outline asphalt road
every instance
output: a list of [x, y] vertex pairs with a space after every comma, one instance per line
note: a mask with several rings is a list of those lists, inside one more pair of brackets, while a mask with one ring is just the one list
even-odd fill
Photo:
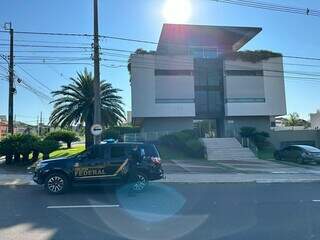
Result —
[[192, 184], [166, 185], [159, 183], [153, 183], [145, 193], [138, 194], [133, 196], [129, 195], [126, 188], [112, 189], [97, 187], [84, 187], [78, 188], [66, 195], [55, 196], [47, 195], [39, 186], [10, 187], [0, 187], [0, 239], [28, 240], [33, 239], [41, 240], [54, 239], [93, 239], [97, 240], [104, 239], [112, 240], [117, 239], [161, 240], [182, 239], [198, 240], [215, 239], [227, 240], [240, 239], [251, 240], [278, 239], [285, 240], [300, 239], [320, 239], [320, 183], [288, 184]]

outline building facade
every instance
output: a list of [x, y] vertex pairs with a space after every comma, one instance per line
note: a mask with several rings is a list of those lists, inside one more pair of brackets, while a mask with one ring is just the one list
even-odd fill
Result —
[[147, 132], [176, 131], [187, 129], [198, 128], [202, 136], [215, 137], [235, 136], [241, 126], [253, 126], [260, 130], [268, 131], [274, 122], [274, 117], [286, 114], [286, 107], [282, 59], [281, 55], [272, 55], [258, 59], [249, 59], [237, 55], [237, 51], [262, 30], [260, 28], [238, 27], [225, 27], [190, 25], [164, 24], [156, 52], [150, 53], [137, 53], [132, 55], [130, 61], [132, 104], [132, 119], [134, 124], [141, 126], [142, 131]]
[[316, 130], [320, 129], [320, 110], [316, 110], [318, 111], [316, 113], [312, 113], [310, 114], [310, 118], [311, 128], [314, 129], [318, 129]]

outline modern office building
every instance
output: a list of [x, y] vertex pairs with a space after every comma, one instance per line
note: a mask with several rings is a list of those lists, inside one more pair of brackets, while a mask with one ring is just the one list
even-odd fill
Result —
[[268, 131], [271, 125], [274, 125], [275, 117], [286, 114], [286, 108], [282, 58], [281, 54], [277, 54], [266, 51], [254, 52], [237, 52], [243, 46], [260, 32], [262, 28], [189, 25], [164, 24], [156, 52], [148, 52], [140, 51], [130, 57], [130, 65], [132, 101], [132, 119], [134, 124], [141, 126], [143, 132], [177, 131], [187, 129], [198, 128], [204, 136], [227, 137], [235, 136], [241, 126], [251, 126], [261, 130]]

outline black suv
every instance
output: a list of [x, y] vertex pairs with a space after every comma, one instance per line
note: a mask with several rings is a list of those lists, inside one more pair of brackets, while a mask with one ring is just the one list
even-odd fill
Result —
[[[80, 184], [121, 184], [128, 183], [132, 184], [133, 190], [140, 191], [144, 189], [147, 185], [149, 180], [155, 180], [163, 178], [163, 171], [159, 154], [156, 148], [153, 144], [139, 143], [115, 143], [107, 144], [103, 144], [95, 145], [87, 150], [75, 156], [63, 158], [40, 161], [36, 166], [33, 179], [38, 184], [44, 184], [46, 190], [50, 193], [57, 194], [65, 192], [73, 183]], [[134, 169], [134, 178], [130, 177], [133, 171], [129, 169]], [[134, 168], [130, 167], [134, 164]]]

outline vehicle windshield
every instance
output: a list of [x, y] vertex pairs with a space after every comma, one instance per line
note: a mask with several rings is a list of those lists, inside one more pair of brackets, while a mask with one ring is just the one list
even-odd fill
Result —
[[309, 152], [320, 152], [320, 149], [317, 148], [312, 146], [308, 146], [304, 145], [305, 146], [301, 146], [302, 148]]

